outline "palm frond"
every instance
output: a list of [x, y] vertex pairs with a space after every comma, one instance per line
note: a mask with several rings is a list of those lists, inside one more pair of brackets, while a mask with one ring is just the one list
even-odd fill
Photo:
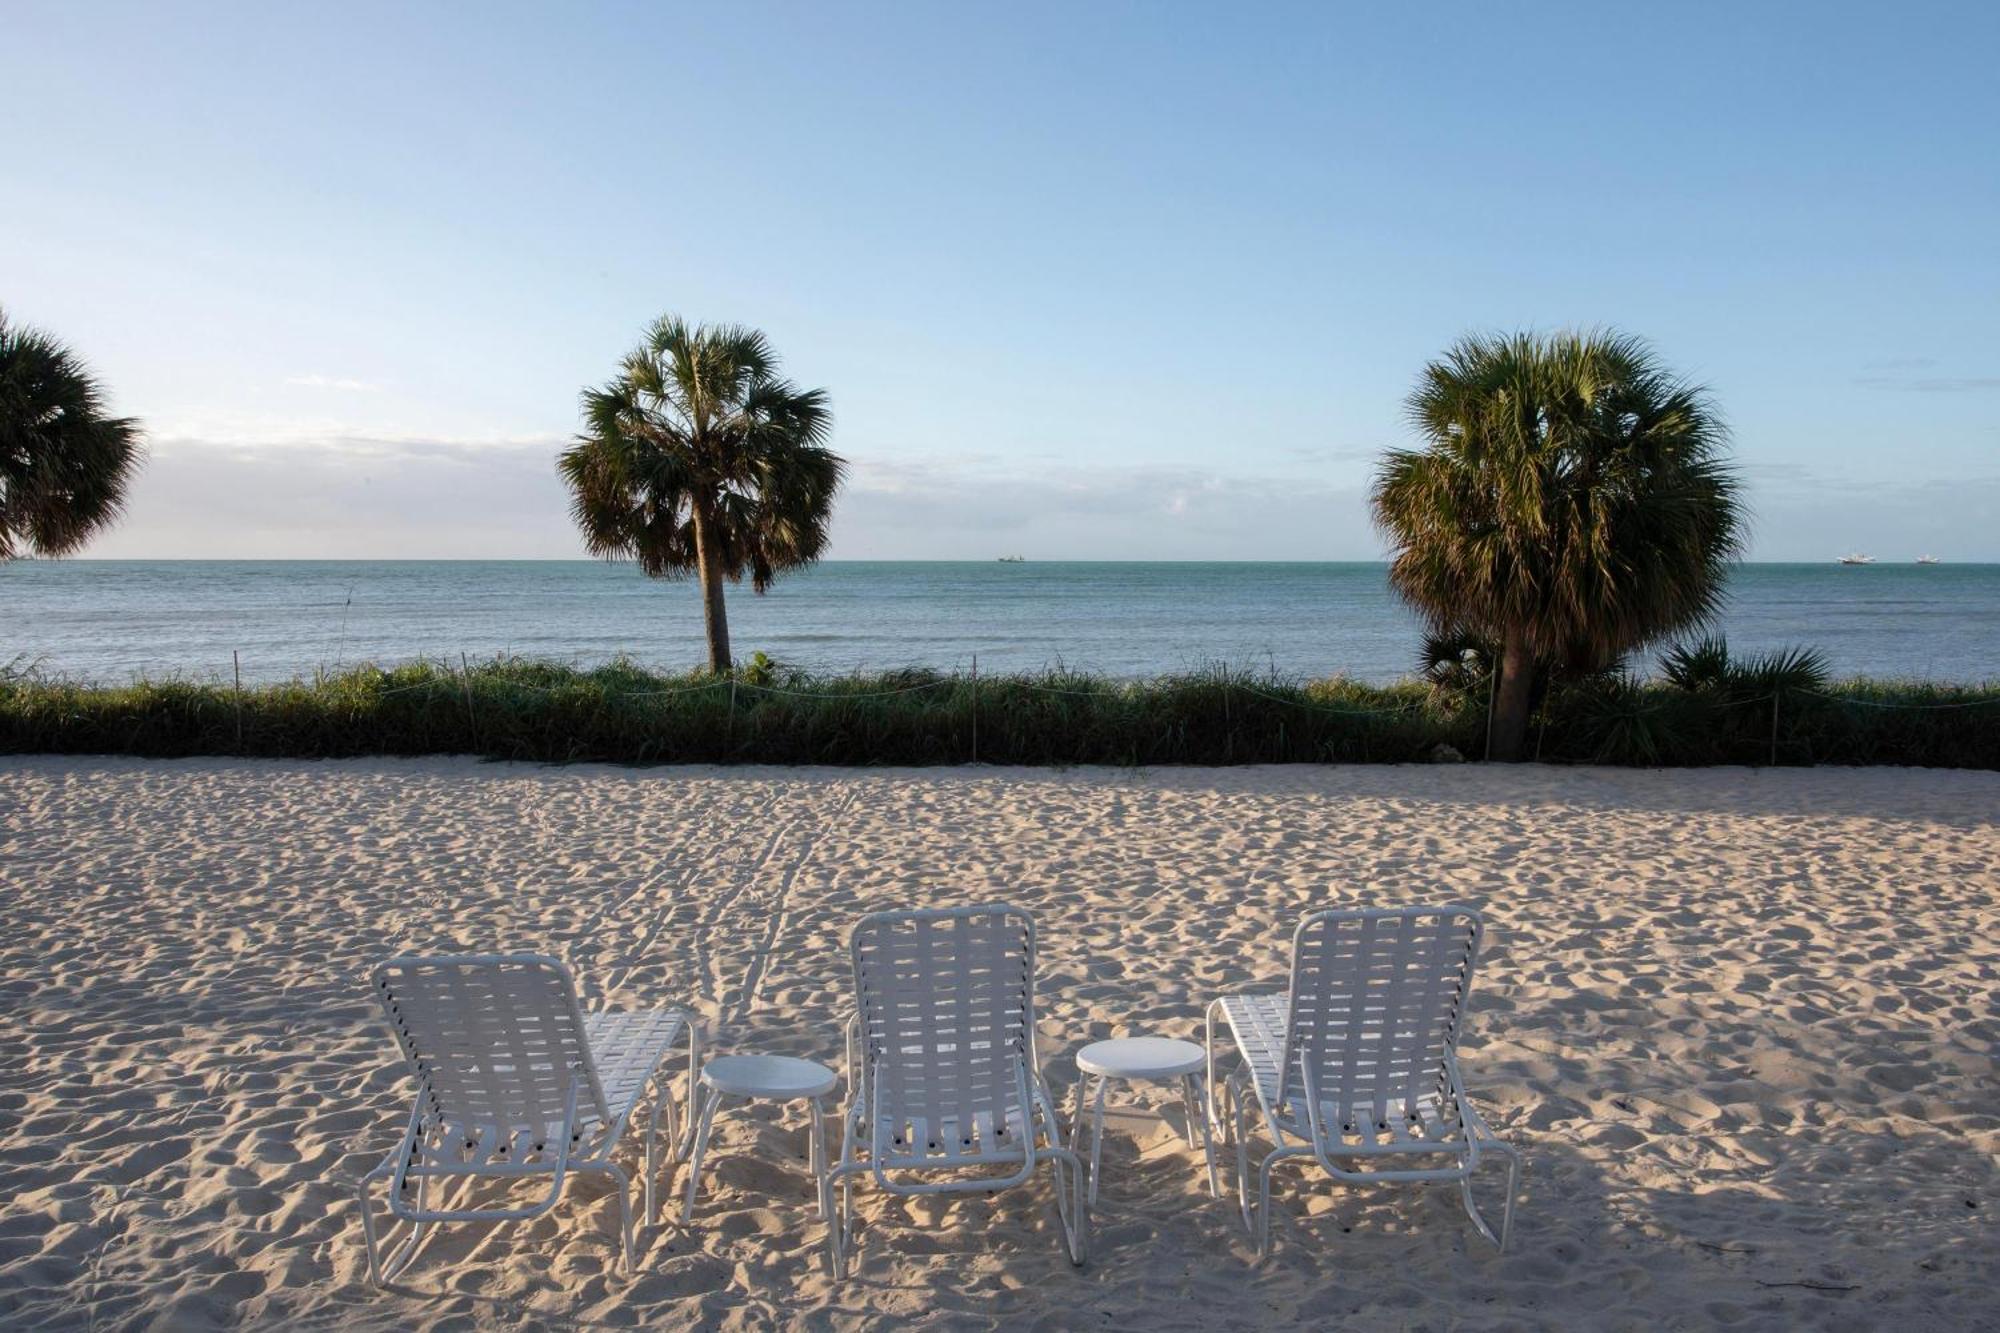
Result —
[[1663, 676], [1670, 684], [1687, 691], [1719, 689], [1727, 685], [1730, 669], [1730, 660], [1726, 640], [1720, 636], [1707, 636], [1691, 644], [1676, 644], [1661, 654], [1660, 665]]
[[143, 435], [135, 419], [108, 417], [104, 391], [75, 354], [47, 334], [11, 324], [0, 308], [0, 561], [24, 554], [59, 556], [73, 553], [122, 515], [127, 487], [143, 461]]
[[763, 333], [742, 327], [693, 325], [671, 314], [654, 322], [611, 382], [582, 393], [583, 431], [557, 464], [571, 495], [571, 510], [590, 552], [608, 558], [636, 560], [649, 575], [672, 576], [693, 573], [700, 563], [695, 520], [698, 513], [723, 576], [733, 581], [748, 575], [761, 593], [780, 572], [817, 560], [826, 545], [832, 504], [844, 474], [844, 460], [824, 448], [833, 420], [825, 390], [801, 390], [776, 376], [777, 359]]
[[1423, 370], [1405, 408], [1425, 448], [1391, 452], [1378, 470], [1372, 496], [1375, 520], [1393, 542], [1391, 585], [1437, 629], [1466, 625], [1495, 636], [1516, 631], [1545, 665], [1576, 675], [1602, 671], [1631, 651], [1681, 629], [1710, 622], [1720, 606], [1727, 566], [1740, 554], [1745, 525], [1738, 482], [1726, 459], [1727, 431], [1706, 393], [1665, 371], [1643, 340], [1613, 331], [1591, 330], [1542, 337], [1528, 334], [1469, 334]]
[[1773, 650], [1754, 656], [1733, 667], [1730, 673], [1731, 686], [1742, 698], [1797, 691], [1818, 691], [1826, 688], [1830, 677], [1830, 663], [1821, 650], [1807, 647], [1793, 647]]

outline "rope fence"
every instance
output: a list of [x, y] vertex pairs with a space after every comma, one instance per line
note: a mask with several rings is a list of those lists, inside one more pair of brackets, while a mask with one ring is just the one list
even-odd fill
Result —
[[[782, 697], [828, 700], [880, 699], [964, 686], [975, 691], [981, 681], [976, 665], [970, 674], [953, 674], [889, 689], [862, 691], [834, 691], [799, 689], [748, 680], [740, 675], [719, 675], [704, 681], [663, 689], [602, 691], [607, 698], [626, 699], [675, 697], [724, 688]], [[1767, 703], [1787, 695], [1802, 695], [1846, 706], [1901, 711], [1952, 711], [2000, 705], [2000, 696], [1935, 703], [1913, 703], [1866, 699], [1800, 686], [1787, 686], [1767, 694], [1717, 701], [1716, 707], [1737, 708]], [[472, 668], [465, 663], [458, 672], [374, 691], [379, 698], [426, 690], [463, 689], [472, 683], [549, 695], [583, 688], [581, 681], [553, 687], [515, 679], [495, 680], [491, 668]], [[1205, 683], [1287, 705], [1335, 715], [1362, 716], [1398, 716], [1430, 705], [1425, 697], [1384, 708], [1349, 707], [1278, 694], [1237, 679], [1219, 677]], [[1053, 696], [1088, 698], [1113, 697], [1150, 682], [1108, 678], [1104, 687], [1080, 688], [1044, 684], [1029, 676], [986, 676], [985, 685]], [[244, 691], [240, 654], [232, 654], [231, 688], [239, 701]], [[1675, 703], [1660, 703], [1635, 711], [1632, 716], [1650, 715], [1674, 707]], [[1488, 686], [1490, 677], [1482, 677], [1464, 692]], [[18, 673], [17, 678], [30, 678], [31, 673]]]
[[[976, 692], [980, 679], [975, 665], [971, 674], [954, 674], [890, 689], [867, 691], [804, 690], [746, 680], [741, 676], [719, 676], [694, 684], [658, 690], [604, 691], [609, 698], [667, 698], [726, 687], [774, 696], [827, 700], [855, 700], [887, 698], [964, 685]], [[1802, 695], [1849, 706], [1904, 711], [1959, 710], [2000, 705], [2000, 694], [1978, 699], [1936, 703], [1910, 703], [1863, 699], [1800, 686], [1786, 686], [1770, 693], [1716, 702], [1715, 707], [1734, 708], [1765, 704], [1786, 695]], [[1358, 708], [1324, 704], [1314, 700], [1276, 694], [1239, 680], [1218, 678], [1209, 683], [1220, 688], [1236, 690], [1277, 703], [1336, 715], [1397, 716], [1428, 706], [1429, 699], [1417, 699], [1387, 708]], [[1147, 682], [1111, 679], [1104, 688], [1076, 688], [1043, 684], [1028, 676], [989, 677], [986, 684], [1053, 696], [1103, 698], [1130, 690]], [[451, 686], [448, 679], [434, 679], [378, 690], [380, 696]], [[577, 689], [579, 685], [547, 686], [516, 680], [504, 680], [503, 687], [545, 694]], [[1651, 715], [1676, 706], [1663, 702], [1635, 712], [1634, 716]], [[240, 660], [233, 662], [236, 691], [242, 691]], [[1491, 673], [1467, 689], [1488, 686]], [[468, 667], [465, 678], [477, 678], [478, 673]]]
[[[867, 700], [897, 697], [938, 689], [977, 688], [981, 679], [975, 674], [955, 675], [884, 690], [858, 691], [803, 690], [749, 681], [739, 677], [719, 676], [704, 682], [661, 690], [602, 691], [608, 699], [664, 698], [727, 688], [781, 697], [826, 700]], [[1356, 708], [1324, 704], [1309, 698], [1287, 697], [1235, 680], [1217, 679], [1209, 683], [1218, 688], [1236, 690], [1280, 704], [1342, 716], [1398, 716], [1428, 706], [1430, 700], [1419, 698], [1388, 708]], [[378, 698], [423, 690], [456, 689], [475, 684], [548, 695], [585, 688], [581, 683], [551, 686], [510, 679], [498, 680], [470, 669], [457, 679], [442, 677], [376, 690]], [[988, 677], [984, 679], [989, 690], [998, 686], [1051, 696], [1108, 699], [1127, 693], [1144, 682], [1114, 681], [1103, 688], [1085, 689], [1047, 685], [1025, 677]]]
[[1240, 689], [1253, 695], [1291, 706], [1303, 707], [1334, 715], [1369, 716], [1387, 716], [1402, 715], [1427, 704], [1429, 700], [1419, 699], [1391, 708], [1347, 708], [1321, 704], [1309, 699], [1294, 699], [1270, 693], [1239, 682], [1221, 680], [1222, 687]]
[[1872, 700], [1830, 694], [1801, 687], [1795, 687], [1785, 692], [1804, 694], [1829, 701], [1853, 706], [1883, 709], [1926, 711], [1931, 710], [1950, 710], [1982, 707], [2000, 703], [2000, 695], [1976, 700], [1933, 704], [1911, 704]]
[[[405, 743], [513, 757], [621, 756], [641, 763], [698, 751], [726, 762], [757, 755], [761, 762], [965, 762], [1005, 755], [1005, 762], [1224, 763], [1477, 758], [1482, 727], [1491, 753], [1495, 671], [1387, 687], [1318, 682], [1222, 666], [1145, 679], [1092, 676], [1053, 668], [1044, 675], [992, 675], [975, 656], [949, 672], [820, 677], [790, 671], [773, 681], [764, 662], [729, 674], [664, 679], [622, 659], [596, 667], [505, 656], [481, 664], [433, 658], [386, 671], [364, 666], [261, 687], [246, 682], [243, 655], [233, 652], [229, 672], [206, 680], [135, 677], [136, 699], [31, 670], [0, 669], [0, 687], [23, 690], [7, 744], [23, 749], [90, 743], [110, 752], [211, 753], [401, 753]], [[1552, 687], [1529, 716], [1534, 759], [1558, 764], [1907, 763], [2000, 768], [2000, 735], [1992, 729], [1999, 693], [1960, 698], [1951, 687], [1855, 680], [1852, 694], [1813, 685], [1737, 681], [1763, 693], [1733, 695], [1728, 684], [1689, 689], [1630, 679]], [[371, 710], [377, 700], [421, 698], [417, 709]], [[640, 707], [684, 698], [701, 700], [681, 710]], [[1089, 702], [1070, 707], [1037, 706], [1037, 699]], [[902, 709], [877, 706], [901, 699], [928, 700]]]

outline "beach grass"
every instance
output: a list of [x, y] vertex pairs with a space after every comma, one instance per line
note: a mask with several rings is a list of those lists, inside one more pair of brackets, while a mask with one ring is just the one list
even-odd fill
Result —
[[[0, 678], [0, 752], [297, 758], [455, 754], [524, 761], [648, 763], [1134, 765], [1433, 761], [1444, 747], [1471, 760], [1483, 755], [1487, 698], [1479, 688], [1445, 689], [1416, 681], [1377, 686], [1341, 678], [1314, 681], [1218, 667], [1137, 681], [1066, 671], [977, 677], [919, 669], [845, 676], [662, 674], [623, 660], [589, 669], [517, 657], [475, 663], [419, 662], [383, 669], [363, 665], [309, 679], [237, 689], [231, 681], [170, 678], [106, 686], [27, 673]], [[2000, 769], [2000, 709], [2000, 688], [1863, 680], [1761, 695], [1679, 688], [1669, 683], [1611, 676], [1551, 691], [1533, 716], [1528, 746], [1544, 762], [1676, 766], [1715, 764], [1878, 764]]]

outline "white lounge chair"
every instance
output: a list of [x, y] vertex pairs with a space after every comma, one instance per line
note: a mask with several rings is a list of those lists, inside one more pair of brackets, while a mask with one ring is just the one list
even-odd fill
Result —
[[[1246, 1064], [1225, 1082], [1237, 1159], [1239, 1204], [1260, 1256], [1269, 1250], [1271, 1169], [1282, 1159], [1309, 1155], [1337, 1180], [1350, 1183], [1457, 1182], [1469, 1217], [1482, 1235], [1503, 1249], [1512, 1223], [1520, 1161], [1513, 1147], [1495, 1138], [1466, 1097], [1455, 1052], [1484, 923], [1477, 912], [1457, 905], [1396, 910], [1324, 911], [1305, 916], [1294, 936], [1289, 993], [1233, 996], [1214, 1001], [1207, 1010], [1209, 1115], [1215, 1117], [1216, 1015], [1223, 1017]], [[1506, 1159], [1506, 1201], [1497, 1237], [1473, 1201], [1470, 1178], [1487, 1152]], [[1273, 1148], [1259, 1166], [1256, 1204], [1250, 1202], [1246, 1104], [1253, 1092]]]
[[[644, 1179], [647, 1217], [655, 1218], [660, 1118], [666, 1114], [670, 1164], [682, 1148], [663, 1064], [683, 1038], [689, 1049], [689, 1098], [701, 1069], [701, 1036], [695, 1017], [683, 1009], [583, 1013], [571, 972], [555, 959], [534, 954], [395, 958], [375, 968], [372, 981], [417, 1086], [417, 1099], [399, 1146], [359, 1186], [371, 1278], [379, 1285], [405, 1270], [430, 1226], [444, 1222], [488, 1222], [532, 1219], [555, 1208], [568, 1173], [608, 1175], [618, 1188], [624, 1265], [630, 1272], [634, 1257], [628, 1176], [611, 1158], [633, 1114], [652, 1087]], [[446, 1207], [431, 1195], [455, 1181], [462, 1183], [460, 1205], [478, 1181], [501, 1182], [546, 1176], [548, 1193], [530, 1206]], [[385, 1263], [368, 1197], [372, 1185], [388, 1180], [390, 1214], [410, 1224], [410, 1235]]]
[[[848, 1033], [849, 1092], [840, 1157], [829, 1178], [840, 1187], [840, 1203], [830, 1226], [830, 1253], [835, 1276], [843, 1275], [852, 1238], [851, 1177], [868, 1171], [883, 1189], [899, 1194], [988, 1191], [1025, 1182], [1044, 1159], [1053, 1165], [1062, 1238], [1072, 1263], [1083, 1264], [1087, 1248], [1086, 1172], [1064, 1141], [1036, 1050], [1035, 933], [1031, 916], [1009, 905], [867, 915], [859, 922], [850, 940], [857, 1005]], [[996, 1166], [1014, 1167], [1003, 1175], [967, 1172]], [[949, 1179], [917, 1179], [944, 1171]]]

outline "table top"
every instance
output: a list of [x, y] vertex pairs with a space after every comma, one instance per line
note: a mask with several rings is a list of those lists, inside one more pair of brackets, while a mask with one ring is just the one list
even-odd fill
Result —
[[1081, 1073], [1123, 1079], [1154, 1079], [1175, 1077], [1199, 1071], [1205, 1067], [1206, 1057], [1201, 1045], [1188, 1041], [1155, 1037], [1132, 1037], [1095, 1042], [1082, 1048], [1076, 1054], [1076, 1064]]
[[839, 1081], [834, 1071], [814, 1061], [782, 1056], [747, 1054], [717, 1057], [703, 1064], [701, 1082], [728, 1095], [789, 1100], [821, 1096], [831, 1091]]

